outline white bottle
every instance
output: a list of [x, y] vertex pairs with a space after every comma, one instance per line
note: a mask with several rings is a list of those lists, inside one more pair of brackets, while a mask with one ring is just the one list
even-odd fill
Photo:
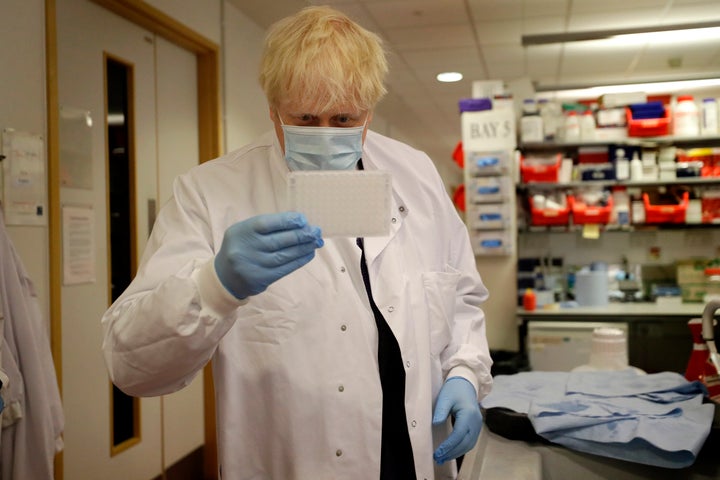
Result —
[[562, 125], [562, 112], [559, 104], [555, 101], [541, 98], [538, 102], [538, 104], [540, 115], [543, 121], [544, 140], [549, 141], [554, 141], [559, 139]]
[[525, 99], [523, 102], [523, 115], [520, 120], [520, 135], [522, 143], [542, 142], [544, 138], [543, 121], [539, 113], [535, 99]]
[[630, 222], [630, 197], [624, 187], [613, 188], [612, 192], [613, 202], [612, 223], [616, 223], [619, 225], [628, 225]]
[[594, 140], [595, 136], [595, 130], [596, 126], [594, 116], [592, 110], [586, 110], [582, 115], [579, 120], [580, 126], [580, 137], [582, 141]]
[[629, 160], [625, 156], [625, 150], [619, 147], [616, 151], [615, 161], [616, 179], [619, 180], [627, 180], [630, 176], [630, 164]]
[[633, 152], [633, 157], [630, 163], [630, 178], [634, 181], [638, 181], [643, 179], [643, 167], [642, 162], [640, 159], [637, 151]]
[[716, 100], [713, 98], [703, 98], [702, 110], [701, 133], [703, 135], [718, 135], [718, 108]]
[[699, 129], [699, 114], [697, 106], [692, 95], [683, 95], [678, 96], [674, 114], [674, 136], [691, 137], [698, 136], [700, 132]]
[[580, 141], [580, 126], [578, 116], [576, 111], [572, 110], [567, 113], [565, 117], [564, 128], [564, 140], [567, 142]]

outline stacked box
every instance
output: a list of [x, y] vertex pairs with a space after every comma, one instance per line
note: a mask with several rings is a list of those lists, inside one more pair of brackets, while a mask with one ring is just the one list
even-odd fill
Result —
[[704, 270], [710, 265], [711, 261], [705, 258], [691, 258], [676, 261], [676, 281], [681, 290], [682, 301], [686, 303], [703, 302], [706, 294], [711, 293], [711, 294], [720, 293], [716, 285], [707, 281], [707, 277]]

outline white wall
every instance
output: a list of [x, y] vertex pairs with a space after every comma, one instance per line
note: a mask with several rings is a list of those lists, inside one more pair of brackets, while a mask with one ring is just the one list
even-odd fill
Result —
[[264, 35], [264, 31], [229, 2], [223, 1], [223, 70], [224, 92], [225, 148], [229, 152], [246, 144], [273, 127], [269, 115], [269, 110], [263, 93], [258, 83], [258, 68]]
[[[3, 26], [0, 30], [0, 64], [2, 68], [0, 75], [0, 129], [11, 128], [45, 136], [46, 129], [45, 85], [45, 41], [44, 0], [28, 0], [24, 1], [0, 1], [0, 18], [4, 19]], [[47, 319], [49, 310], [48, 292], [49, 258], [48, 227], [8, 226], [8, 232], [36, 288]]]
[[211, 41], [219, 45], [221, 42], [221, 27], [220, 23], [221, 13], [221, 0], [145, 0], [146, 3], [161, 11]]
[[[551, 256], [564, 258], [564, 265], [585, 266], [594, 260], [619, 265], [623, 256], [627, 257], [629, 265], [646, 264], [650, 265], [673, 264], [676, 260], [694, 257], [712, 257], [720, 255], [720, 230], [715, 229], [671, 230], [624, 232], [605, 232], [597, 240], [582, 238], [581, 232], [567, 233], [539, 233], [521, 234], [519, 241], [519, 256], [530, 257]], [[651, 247], [659, 247], [659, 256], [650, 253]]]

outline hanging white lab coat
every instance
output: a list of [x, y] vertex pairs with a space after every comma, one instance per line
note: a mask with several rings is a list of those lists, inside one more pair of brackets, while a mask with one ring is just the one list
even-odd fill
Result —
[[56, 452], [62, 449], [62, 435], [64, 427], [64, 417], [46, 326], [34, 287], [5, 229], [4, 215], [0, 210], [0, 258], [2, 266], [0, 273], [0, 304], [4, 317], [2, 345], [2, 370], [7, 376], [7, 384], [2, 386], [2, 394], [5, 406], [2, 416], [2, 430], [0, 448], [0, 480], [50, 480], [54, 478], [54, 459]]
[[[255, 143], [197, 167], [175, 180], [173, 198], [160, 212], [135, 280], [103, 317], [105, 360], [114, 383], [131, 395], [161, 395], [183, 388], [212, 358], [216, 392], [219, 457], [223, 480], [292, 480], [325, 479], [364, 480], [379, 478], [382, 402], [377, 360], [377, 330], [360, 274], [360, 251], [352, 238], [329, 238], [310, 263], [273, 284], [265, 291], [240, 303], [219, 284], [212, 262], [229, 225], [259, 214], [286, 211], [287, 167], [275, 134], [270, 132]], [[370, 131], [363, 150], [364, 168], [391, 171], [393, 184], [391, 235], [364, 239], [374, 300], [398, 339], [406, 371], [406, 412], [418, 479], [448, 479], [456, 477], [454, 462], [434, 466], [432, 451], [450, 433], [449, 425], [434, 429], [431, 424], [434, 400], [448, 375], [466, 377], [483, 398], [492, 384], [484, 317], [480, 305], [488, 296], [476, 268], [466, 228], [458, 216], [430, 159], [424, 153]]]

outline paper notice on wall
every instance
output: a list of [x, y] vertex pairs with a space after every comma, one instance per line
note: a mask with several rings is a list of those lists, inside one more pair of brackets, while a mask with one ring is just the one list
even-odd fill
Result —
[[2, 162], [3, 176], [3, 203], [7, 225], [29, 225], [42, 226], [47, 225], [47, 184], [45, 150], [43, 138], [39, 135], [8, 129], [2, 131], [2, 153], [5, 157]]
[[63, 285], [69, 285], [95, 282], [96, 278], [95, 251], [94, 224], [94, 215], [92, 207], [74, 206], [63, 206], [62, 211], [63, 247]]

